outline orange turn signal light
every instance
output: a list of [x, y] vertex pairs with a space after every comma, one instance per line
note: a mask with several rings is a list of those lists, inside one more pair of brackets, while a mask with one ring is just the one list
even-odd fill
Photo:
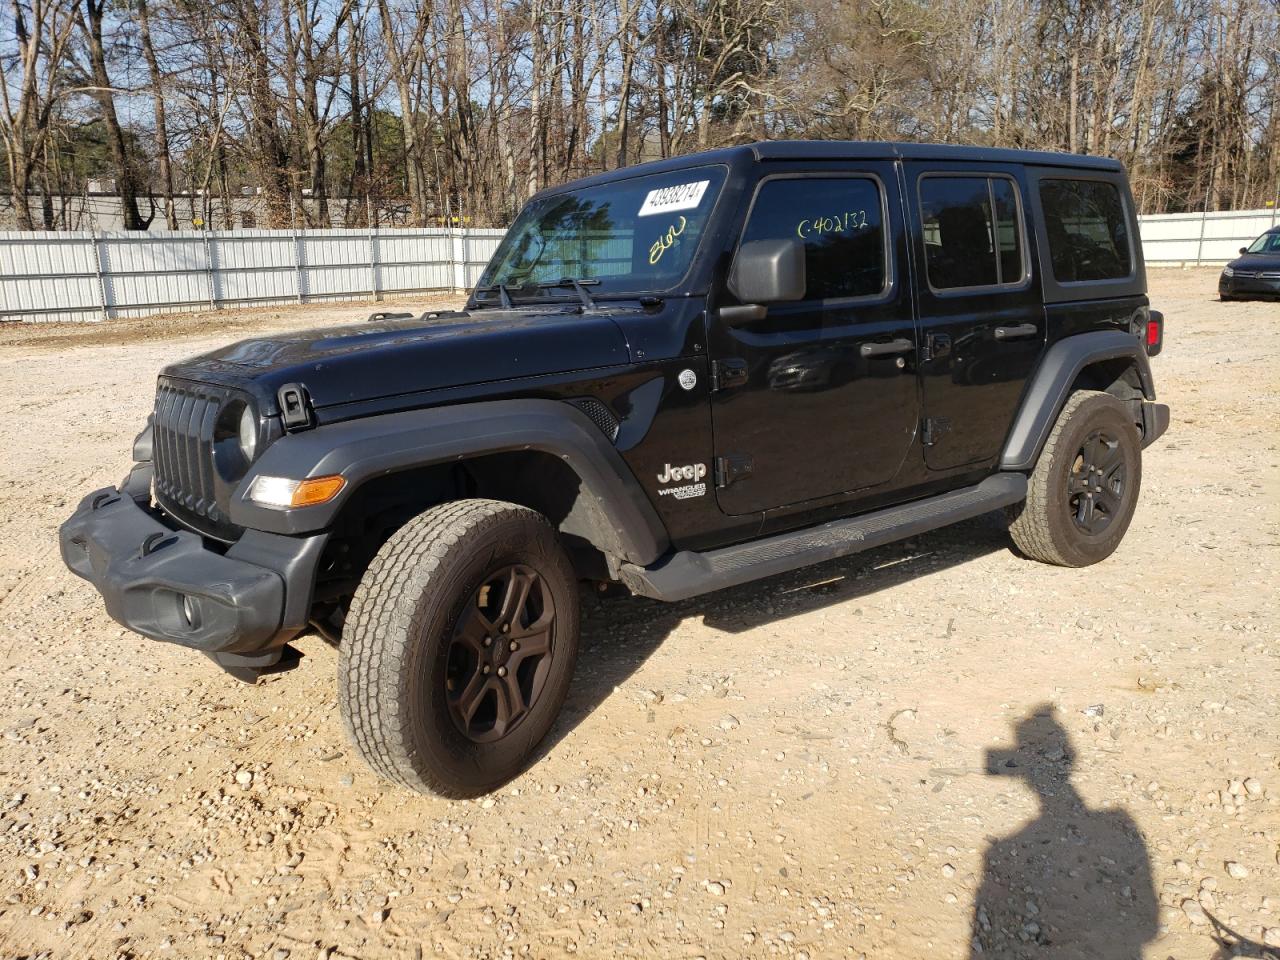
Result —
[[292, 494], [290, 506], [299, 507], [321, 504], [330, 501], [344, 488], [346, 481], [342, 476], [333, 475], [307, 479], [300, 482]]

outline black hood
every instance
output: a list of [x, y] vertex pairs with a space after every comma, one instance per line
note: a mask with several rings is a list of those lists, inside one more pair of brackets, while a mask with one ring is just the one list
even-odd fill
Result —
[[163, 372], [168, 377], [223, 384], [247, 390], [260, 398], [266, 412], [274, 413], [275, 393], [285, 383], [304, 383], [316, 408], [433, 389], [623, 364], [629, 360], [626, 338], [612, 318], [604, 313], [519, 308], [510, 310], [494, 309], [364, 323], [287, 333], [244, 340], [167, 367]]
[[1252, 271], [1271, 270], [1280, 270], [1280, 253], [1270, 252], [1266, 253], [1250, 253], [1242, 255], [1228, 264], [1234, 270], [1248, 270]]

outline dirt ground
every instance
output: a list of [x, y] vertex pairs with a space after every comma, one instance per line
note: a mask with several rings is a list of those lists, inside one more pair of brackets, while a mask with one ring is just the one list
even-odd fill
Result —
[[1135, 957], [1265, 956], [1280, 940], [1280, 430], [1280, 304], [1216, 302], [1213, 271], [1151, 271], [1152, 301], [1167, 314], [1166, 348], [1153, 367], [1174, 421], [1167, 438], [1146, 452], [1139, 512], [1118, 554], [1094, 569], [1062, 570], [1017, 558], [993, 518], [673, 607], [635, 598], [588, 605], [582, 653], [568, 707], [538, 763], [497, 795], [466, 804], [416, 796], [376, 781], [345, 741], [335, 702], [336, 652], [315, 636], [302, 637], [300, 667], [246, 687], [191, 653], [130, 634], [108, 619], [94, 590], [62, 568], [55, 531], [86, 491], [122, 478], [161, 364], [253, 332], [364, 317], [369, 305], [343, 304], [98, 325], [0, 328], [0, 647], [3, 651], [0, 756], [0, 957], [597, 957]]

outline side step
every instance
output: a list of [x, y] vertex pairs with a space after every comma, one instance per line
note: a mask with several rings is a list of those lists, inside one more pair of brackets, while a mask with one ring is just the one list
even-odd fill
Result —
[[992, 475], [978, 485], [870, 513], [702, 553], [682, 551], [647, 568], [625, 563], [620, 570], [621, 579], [635, 594], [666, 601], [677, 601], [880, 546], [958, 522], [1026, 499], [1028, 478], [1015, 472]]

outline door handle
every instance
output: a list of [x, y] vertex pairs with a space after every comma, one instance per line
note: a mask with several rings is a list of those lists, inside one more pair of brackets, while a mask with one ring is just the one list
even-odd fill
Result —
[[762, 320], [767, 316], [767, 309], [765, 305], [759, 304], [745, 304], [721, 307], [718, 312], [718, 317], [720, 321], [730, 326]]
[[915, 346], [914, 341], [902, 337], [888, 342], [872, 343], [863, 343], [859, 349], [860, 355], [865, 358], [888, 355], [905, 353], [913, 350]]
[[1003, 326], [999, 326], [994, 329], [994, 336], [996, 340], [1006, 340], [1024, 338], [1034, 336], [1038, 331], [1038, 327], [1032, 323], [1025, 323], [1015, 326], [1007, 327]]

